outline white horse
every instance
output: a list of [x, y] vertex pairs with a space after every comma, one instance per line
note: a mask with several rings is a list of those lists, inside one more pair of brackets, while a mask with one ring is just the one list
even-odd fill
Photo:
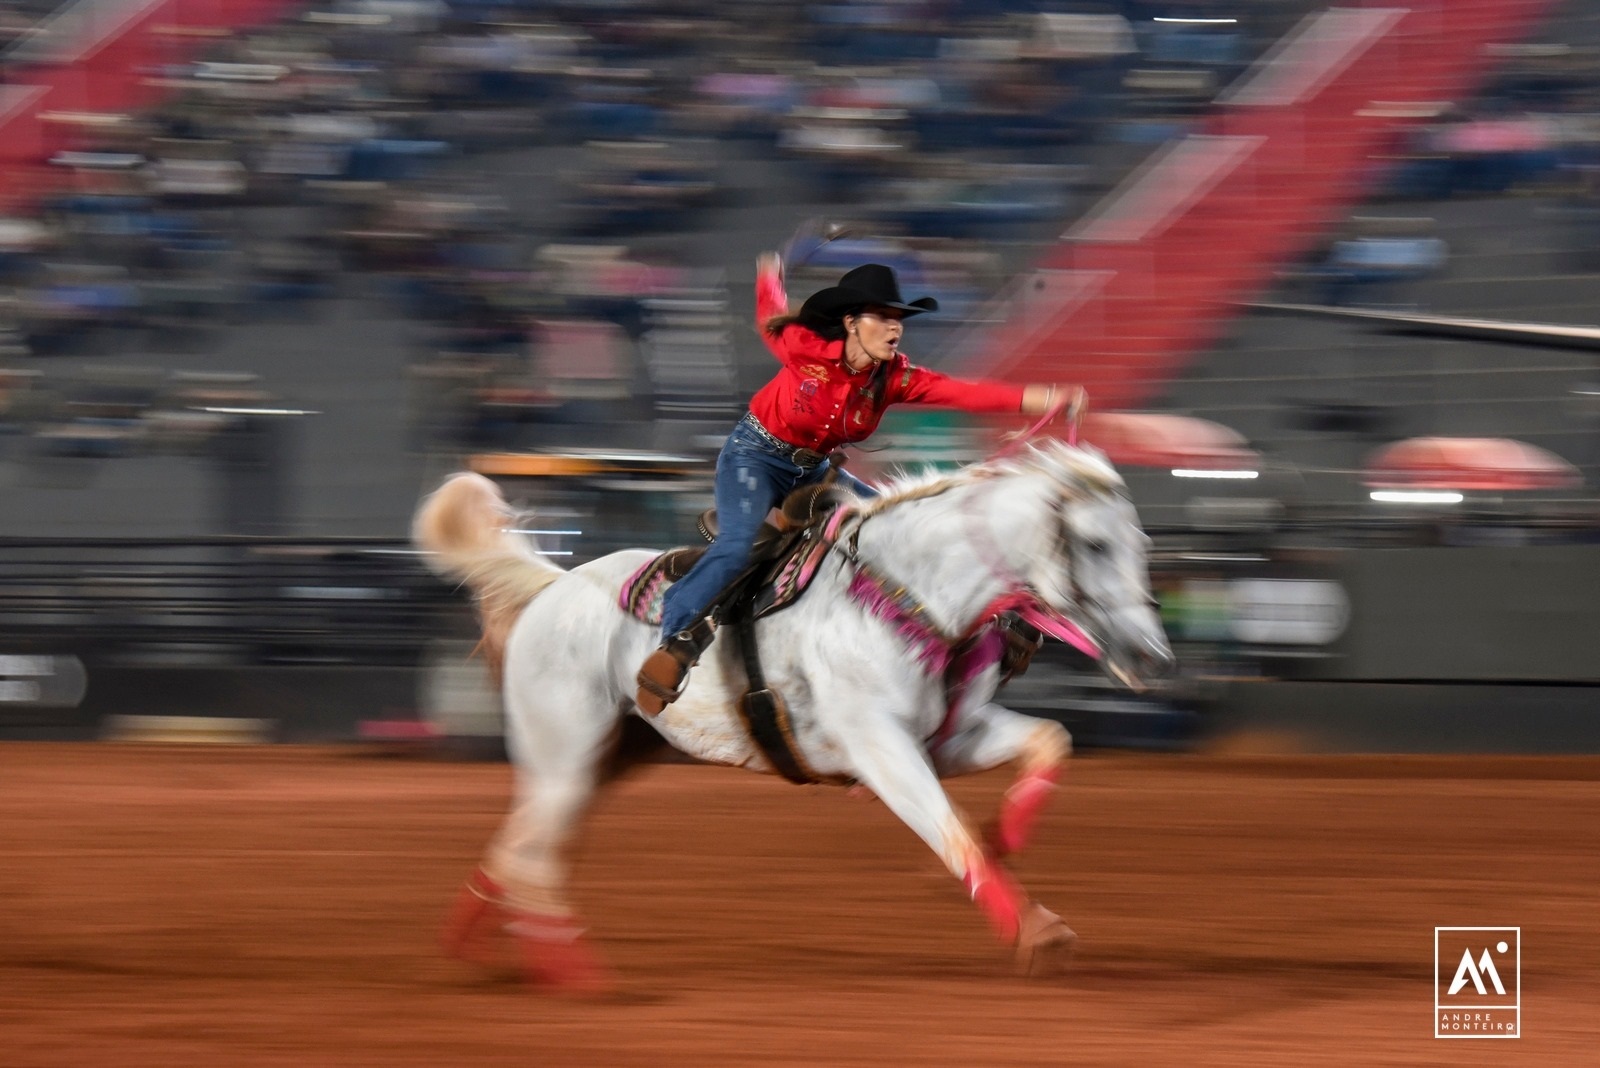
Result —
[[[991, 701], [1000, 681], [996, 655], [986, 659], [950, 708], [940, 659], [930, 671], [929, 642], [978, 632], [999, 605], [1029, 601], [1037, 613], [1076, 626], [1097, 645], [1105, 668], [1134, 684], [1142, 667], [1167, 667], [1172, 657], [1150, 599], [1144, 536], [1119, 476], [1098, 453], [1050, 440], [945, 477], [900, 480], [856, 507], [809, 588], [794, 605], [759, 621], [757, 630], [767, 683], [787, 701], [797, 753], [819, 777], [866, 786], [939, 855], [1029, 972], [1062, 960], [1076, 938], [1060, 919], [1027, 898], [1000, 860], [1023, 845], [1071, 750], [1070, 734], [1056, 722], [1014, 713]], [[496, 916], [517, 939], [528, 978], [574, 990], [602, 988], [610, 983], [566, 900], [563, 852], [599, 787], [627, 716], [636, 716], [634, 674], [660, 634], [619, 607], [619, 589], [653, 553], [621, 551], [566, 572], [538, 554], [525, 536], [508, 530], [509, 511], [495, 484], [478, 475], [456, 474], [421, 504], [413, 533], [438, 570], [464, 580], [477, 596], [491, 663], [502, 666], [508, 745], [516, 767], [516, 802], [446, 924], [446, 950], [469, 959]], [[675, 747], [703, 761], [773, 771], [735, 709], [746, 678], [736, 644], [718, 637], [691, 674], [683, 696], [649, 723]], [[938, 780], [1014, 762], [1019, 771], [987, 836], [979, 835], [948, 798]], [[882, 598], [861, 597], [861, 574], [894, 583], [901, 607], [912, 602], [921, 630], [886, 615]]]

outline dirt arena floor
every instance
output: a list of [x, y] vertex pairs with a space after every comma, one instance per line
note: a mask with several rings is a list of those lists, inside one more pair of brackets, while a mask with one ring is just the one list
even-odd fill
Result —
[[[433, 945], [445, 909], [508, 799], [508, 768], [327, 749], [46, 745], [0, 744], [0, 1065], [33, 1066], [960, 1065], [1600, 1065], [1600, 760], [1080, 756], [1020, 875], [1038, 897], [1066, 917], [1083, 938], [1071, 973], [1048, 982], [1013, 978], [975, 911], [929, 853], [879, 804], [712, 767], [654, 766], [621, 783], [596, 811], [575, 875], [576, 895], [624, 987], [606, 1002], [552, 998], [438, 956]], [[1521, 925], [1523, 1038], [1513, 1041], [1432, 1038], [1434, 926]], [[959, 801], [986, 815], [1006, 780], [992, 775], [953, 784]]]

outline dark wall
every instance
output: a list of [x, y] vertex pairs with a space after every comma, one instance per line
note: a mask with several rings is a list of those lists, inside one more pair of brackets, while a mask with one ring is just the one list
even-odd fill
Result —
[[1231, 683], [1202, 716], [1202, 740], [1237, 751], [1551, 754], [1600, 752], [1600, 686], [1263, 681]]
[[87, 692], [78, 708], [0, 709], [0, 737], [81, 740], [99, 738], [111, 716], [207, 717], [266, 720], [274, 724], [265, 740], [287, 742], [333, 742], [357, 739], [362, 721], [412, 718], [416, 715], [418, 672], [415, 668], [354, 666], [286, 666], [150, 667], [100, 666], [90, 663], [87, 672]]
[[1349, 551], [1336, 567], [1351, 603], [1350, 625], [1332, 650], [1338, 655], [1322, 663], [1322, 677], [1342, 679], [1474, 681], [1600, 681], [1600, 544], [1523, 547], [1370, 549]]

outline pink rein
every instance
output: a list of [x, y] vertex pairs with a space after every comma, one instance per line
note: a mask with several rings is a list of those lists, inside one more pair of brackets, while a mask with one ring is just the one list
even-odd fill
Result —
[[1046, 426], [1065, 415], [1067, 444], [1074, 447], [1078, 445], [1079, 429], [1083, 414], [1087, 405], [1086, 396], [1081, 392], [1053, 404], [1027, 429], [1006, 439], [999, 449], [990, 457], [990, 461], [1005, 459], [1020, 451], [1022, 447], [1041, 433]]

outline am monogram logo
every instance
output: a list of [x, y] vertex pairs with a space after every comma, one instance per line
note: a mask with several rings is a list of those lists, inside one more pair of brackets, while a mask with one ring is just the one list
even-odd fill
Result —
[[1457, 1039], [1484, 1038], [1516, 1039], [1521, 1036], [1520, 993], [1522, 950], [1520, 927], [1436, 927], [1434, 933], [1434, 985], [1435, 1037]]
[[[1506, 990], [1497, 971], [1489, 950], [1485, 948], [1477, 965], [1474, 964], [1470, 949], [1464, 951], [1453, 981], [1447, 992], [1447, 996], [1454, 996], [1463, 988], [1470, 979], [1478, 994], [1487, 996], [1488, 992], [1484, 982], [1485, 976], [1491, 981], [1496, 994], [1505, 996]], [[1497, 944], [1498, 951], [1504, 953], [1509, 948], [1506, 942], [1502, 941]]]

